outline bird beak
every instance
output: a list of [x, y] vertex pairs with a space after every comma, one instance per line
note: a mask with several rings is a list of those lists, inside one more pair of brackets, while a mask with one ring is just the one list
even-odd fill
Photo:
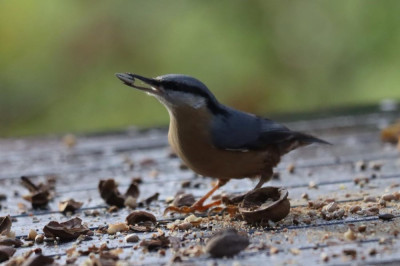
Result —
[[[120, 79], [125, 85], [144, 91], [151, 94], [161, 95], [162, 94], [162, 90], [160, 85], [160, 81], [159, 81], [155, 79], [147, 78], [136, 74], [126, 73], [115, 73], [116, 77]], [[135, 78], [150, 86], [151, 87], [144, 87], [135, 85]]]

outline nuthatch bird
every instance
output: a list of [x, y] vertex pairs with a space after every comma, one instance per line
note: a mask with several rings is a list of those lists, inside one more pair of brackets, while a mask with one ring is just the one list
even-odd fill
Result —
[[[314, 143], [330, 144], [325, 141], [304, 133], [292, 131], [279, 123], [231, 108], [219, 103], [215, 97], [203, 83], [193, 77], [177, 74], [164, 75], [154, 78], [147, 78], [136, 74], [124, 73], [117, 73], [116, 76], [125, 84], [145, 92], [155, 97], [167, 108], [170, 118], [168, 137], [169, 142], [172, 148], [188, 167], [200, 175], [217, 178], [218, 184], [204, 196], [190, 207], [168, 207], [165, 212], [172, 211], [186, 213], [198, 211], [203, 212], [211, 207], [219, 205], [222, 201], [216, 201], [206, 205], [204, 203], [217, 189], [225, 184], [232, 178], [237, 179], [248, 177], [260, 177], [255, 189], [260, 187], [272, 177], [274, 167], [279, 163], [281, 156], [299, 147]], [[141, 86], [135, 85], [136, 78], [148, 86]]]

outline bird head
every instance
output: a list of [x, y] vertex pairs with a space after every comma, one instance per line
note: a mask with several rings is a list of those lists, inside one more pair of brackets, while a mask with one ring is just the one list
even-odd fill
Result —
[[[170, 110], [172, 111], [181, 107], [188, 107], [198, 109], [206, 107], [213, 113], [219, 108], [219, 104], [215, 97], [203, 83], [196, 79], [187, 75], [175, 74], [170, 74], [161, 76], [154, 78], [147, 78], [136, 74], [126, 73], [117, 73], [116, 75], [123, 83], [127, 85], [143, 91], [150, 95], [154, 96]], [[135, 85], [135, 79], [137, 79], [144, 83], [144, 86]]]

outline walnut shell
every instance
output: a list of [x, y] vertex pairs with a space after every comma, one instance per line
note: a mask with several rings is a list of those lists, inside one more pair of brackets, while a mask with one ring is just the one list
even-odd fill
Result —
[[290, 208], [290, 203], [288, 199], [288, 192], [285, 188], [275, 187], [263, 187], [254, 190], [246, 194], [243, 200], [239, 205], [239, 212], [247, 222], [252, 223], [261, 223], [271, 221], [275, 222], [279, 221], [283, 219], [289, 214]]

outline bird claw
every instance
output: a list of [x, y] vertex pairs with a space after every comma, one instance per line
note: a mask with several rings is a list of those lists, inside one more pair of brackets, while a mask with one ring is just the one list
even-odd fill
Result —
[[212, 207], [221, 204], [221, 202], [222, 201], [219, 200], [215, 201], [206, 205], [201, 204], [203, 203], [202, 201], [194, 203], [192, 206], [184, 206], [180, 207], [172, 206], [167, 207], [164, 211], [164, 215], [165, 215], [169, 212], [173, 212], [185, 214], [199, 212], [203, 213], [210, 209]]
[[229, 205], [225, 207], [217, 207], [213, 208], [208, 211], [208, 216], [210, 216], [214, 213], [218, 214], [223, 215], [226, 213], [227, 213], [231, 216], [229, 217], [234, 217], [238, 212], [238, 206], [234, 205]]
[[165, 216], [166, 214], [170, 212], [183, 213], [185, 214], [194, 212], [195, 210], [190, 207], [186, 206], [180, 207], [171, 206], [167, 207], [164, 211], [163, 215]]

